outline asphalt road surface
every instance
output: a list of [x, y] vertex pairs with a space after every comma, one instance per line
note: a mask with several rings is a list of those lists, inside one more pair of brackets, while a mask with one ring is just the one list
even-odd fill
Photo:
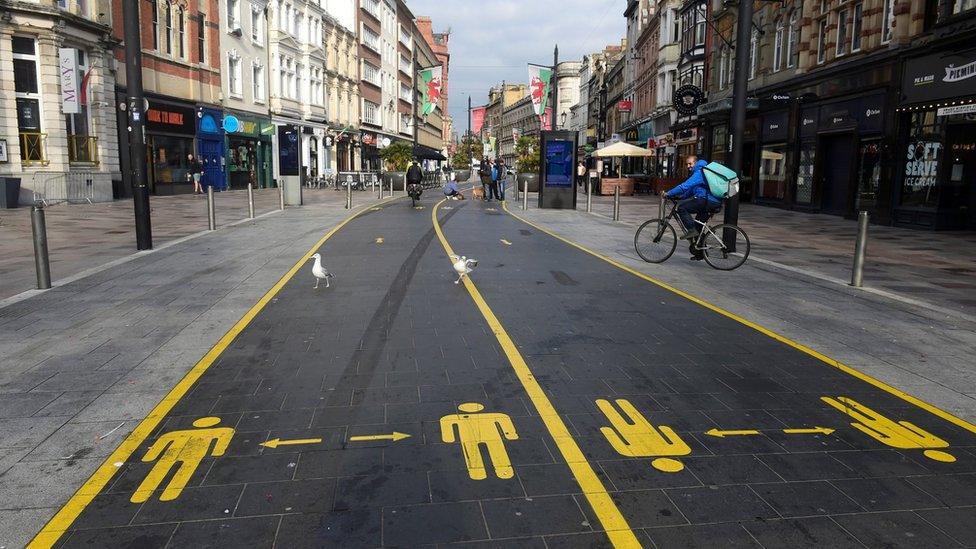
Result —
[[[34, 540], [32, 547], [344, 547], [419, 546], [470, 542], [499, 547], [956, 547], [976, 545], [976, 427], [709, 305], [643, 278], [509, 215], [498, 203], [454, 201], [437, 204], [427, 195], [420, 210], [401, 200], [365, 212], [332, 232], [315, 249], [336, 278], [315, 290], [309, 261], [301, 260], [154, 410]], [[479, 260], [470, 277], [458, 285], [448, 251]]]

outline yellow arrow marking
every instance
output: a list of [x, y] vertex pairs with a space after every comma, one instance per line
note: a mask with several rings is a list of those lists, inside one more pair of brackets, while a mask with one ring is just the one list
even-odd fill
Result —
[[375, 240], [376, 244], [383, 244], [384, 242], [384, 238], [380, 237], [377, 237]]
[[394, 431], [392, 434], [374, 435], [365, 435], [353, 436], [348, 439], [352, 442], [367, 441], [375, 441], [386, 440], [399, 441], [410, 437], [411, 435]]
[[323, 442], [321, 438], [300, 439], [292, 440], [281, 440], [279, 437], [260, 444], [262, 446], [269, 448], [276, 448], [280, 446], [298, 445], [307, 444], [315, 444]]
[[511, 246], [513, 244], [509, 241], [504, 239], [500, 239], [500, 242], [505, 245]]
[[714, 437], [723, 438], [727, 436], [738, 436], [759, 435], [761, 431], [755, 430], [721, 430], [714, 428], [704, 433]]
[[829, 435], [835, 432], [835, 429], [822, 427], [815, 427], [813, 428], [783, 429], [783, 433], [788, 434], [820, 434]]

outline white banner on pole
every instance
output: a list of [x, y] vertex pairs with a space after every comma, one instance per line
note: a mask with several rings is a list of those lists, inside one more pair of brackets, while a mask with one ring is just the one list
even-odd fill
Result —
[[62, 112], [66, 114], [76, 114], [80, 112], [80, 102], [77, 63], [77, 53], [75, 49], [71, 48], [59, 48], [59, 65], [61, 84]]

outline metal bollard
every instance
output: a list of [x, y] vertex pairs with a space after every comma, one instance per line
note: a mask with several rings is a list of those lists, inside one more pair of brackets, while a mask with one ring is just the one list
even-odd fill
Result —
[[666, 201], [665, 194], [662, 192], [659, 197], [659, 219], [664, 219], [666, 215]]
[[352, 209], [352, 181], [346, 181], [347, 190], [346, 197], [346, 209]]
[[280, 211], [285, 209], [285, 205], [283, 185], [282, 182], [278, 182], [279, 198], [279, 207]]
[[523, 198], [522, 209], [527, 211], [528, 199], [528, 180], [523, 181]]
[[853, 268], [851, 285], [855, 287], [863, 287], [863, 271], [866, 251], [869, 216], [868, 211], [860, 211], [858, 218], [858, 230], [855, 247]]
[[214, 192], [212, 186], [208, 186], [207, 190], [208, 208], [208, 222], [209, 230], [214, 231], [216, 228], [215, 213]]
[[380, 180], [377, 186], [377, 198], [380, 200], [384, 199], [383, 198], [383, 182], [384, 181]]
[[248, 210], [250, 219], [254, 219], [255, 217], [254, 197], [253, 192], [253, 184], [249, 182], [247, 187], [248, 203]]
[[613, 221], [620, 221], [620, 187], [615, 185], [614, 191], [613, 214]]
[[591, 214], [592, 206], [592, 178], [588, 174], [586, 185], [586, 212]]
[[42, 290], [51, 288], [51, 280], [50, 267], [46, 229], [45, 214], [42, 205], [36, 204], [32, 207], [31, 214], [31, 222], [37, 283], [37, 288]]

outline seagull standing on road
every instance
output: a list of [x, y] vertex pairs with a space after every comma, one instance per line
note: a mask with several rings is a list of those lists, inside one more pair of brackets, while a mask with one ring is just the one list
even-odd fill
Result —
[[315, 260], [312, 269], [312, 273], [316, 279], [315, 285], [313, 289], [318, 289], [320, 281], [325, 280], [326, 284], [326, 289], [330, 287], [330, 279], [335, 277], [335, 275], [328, 271], [321, 263], [321, 255], [317, 253], [312, 256]]
[[458, 273], [459, 277], [454, 283], [458, 285], [462, 278], [472, 272], [473, 268], [477, 266], [478, 261], [474, 259], [468, 259], [464, 256], [450, 255], [454, 270]]

